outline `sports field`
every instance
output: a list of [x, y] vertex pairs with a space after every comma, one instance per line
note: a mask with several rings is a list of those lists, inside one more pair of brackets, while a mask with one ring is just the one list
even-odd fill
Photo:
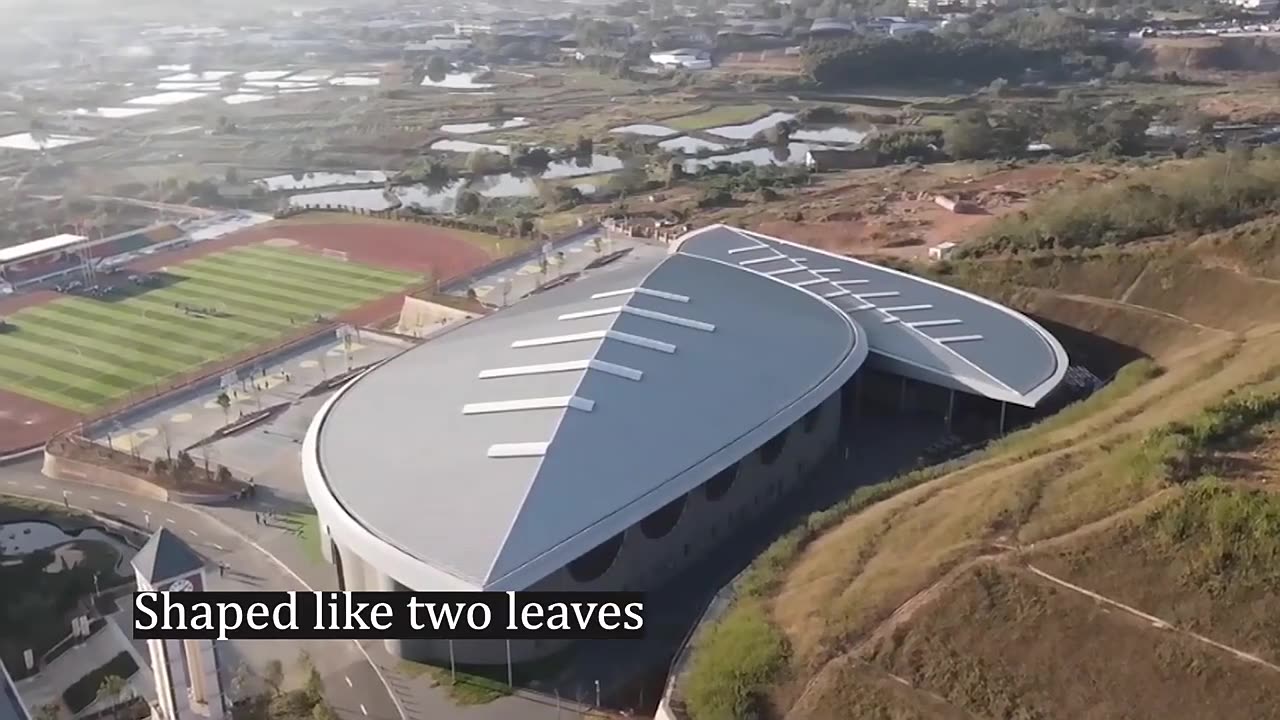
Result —
[[313, 323], [317, 314], [330, 315], [358, 307], [423, 281], [421, 275], [384, 270], [298, 250], [257, 244], [229, 249], [168, 267], [155, 275], [162, 281], [153, 288], [128, 287], [126, 294], [99, 298], [66, 297], [17, 311], [7, 319], [14, 328], [0, 334], [0, 388], [79, 413], [88, 413], [135, 391], [164, 385], [166, 380], [227, 357], [269, 345]]

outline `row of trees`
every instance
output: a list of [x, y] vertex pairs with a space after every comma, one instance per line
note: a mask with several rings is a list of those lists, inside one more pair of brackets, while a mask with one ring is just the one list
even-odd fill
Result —
[[914, 84], [943, 81], [986, 82], [1009, 74], [1010, 69], [1039, 71], [1049, 75], [1067, 76], [1079, 72], [1097, 73], [1108, 68], [1111, 62], [1124, 60], [1125, 52], [1121, 46], [1104, 40], [1079, 23], [1052, 12], [999, 16], [983, 26], [973, 19], [974, 26], [944, 33], [919, 32], [900, 37], [875, 37], [858, 35], [844, 40], [817, 43], [809, 45], [804, 56], [806, 72], [817, 83], [830, 86], [856, 84]]

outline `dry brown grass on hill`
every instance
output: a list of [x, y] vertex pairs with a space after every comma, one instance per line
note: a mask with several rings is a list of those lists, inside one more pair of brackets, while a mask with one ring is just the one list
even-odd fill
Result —
[[1056, 718], [1147, 718], [1165, 720], [1253, 720], [1280, 715], [1280, 674], [1225, 655], [1179, 634], [1155, 630], [1147, 622], [1050, 583], [1022, 569], [996, 564], [976, 565], [946, 591], [946, 598], [918, 615], [913, 623], [869, 652], [870, 663], [946, 698], [951, 704], [979, 716], [1033, 720]]

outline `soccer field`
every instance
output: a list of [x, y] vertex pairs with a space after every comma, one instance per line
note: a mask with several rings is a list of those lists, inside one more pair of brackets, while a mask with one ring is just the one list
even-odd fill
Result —
[[[421, 276], [378, 269], [293, 250], [259, 245], [232, 249], [166, 268], [163, 287], [131, 290], [126, 296], [99, 298], [69, 297], [18, 311], [7, 319], [15, 328], [0, 335], [0, 388], [85, 414], [141, 388], [154, 386], [212, 361], [273, 344], [284, 335], [313, 323], [316, 315], [347, 311], [422, 281]], [[204, 310], [187, 314], [181, 306]]]

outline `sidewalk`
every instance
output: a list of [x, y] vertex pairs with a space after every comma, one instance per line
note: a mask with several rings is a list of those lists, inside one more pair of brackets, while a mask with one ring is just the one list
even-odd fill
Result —
[[[23, 698], [32, 708], [51, 702], [61, 703], [63, 691], [89, 673], [100, 667], [122, 652], [128, 652], [137, 659], [136, 653], [125, 636], [108, 621], [107, 625], [92, 635], [83, 643], [68, 650], [33, 676], [17, 682], [17, 687]], [[132, 692], [152, 702], [156, 697], [148, 666], [144, 663], [139, 663], [138, 671], [126, 679]]]
[[[406, 720], [440, 720], [444, 718], [465, 716], [477, 720], [567, 720], [584, 717], [604, 717], [600, 715], [584, 715], [590, 710], [565, 699], [557, 707], [555, 699], [529, 693], [527, 697], [520, 692], [483, 705], [459, 706], [448, 697], [446, 690], [438, 686], [430, 673], [404, 672], [398, 659], [389, 654], [380, 641], [366, 641], [359, 644], [393, 695]], [[260, 496], [255, 505], [205, 507], [199, 509], [251, 541], [284, 565], [312, 590], [338, 590], [338, 583], [333, 567], [321, 559], [319, 550], [308, 551], [303, 540], [291, 532], [291, 524], [280, 519], [267, 519], [267, 525], [259, 525], [254, 517], [255, 511], [268, 509], [272, 496], [295, 497], [297, 488], [278, 486], [292, 480], [274, 474], [267, 478], [260, 478], [259, 487], [272, 491]], [[295, 511], [293, 501], [285, 501]], [[306, 540], [318, 543], [318, 537]]]

